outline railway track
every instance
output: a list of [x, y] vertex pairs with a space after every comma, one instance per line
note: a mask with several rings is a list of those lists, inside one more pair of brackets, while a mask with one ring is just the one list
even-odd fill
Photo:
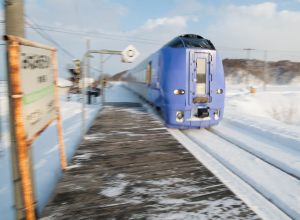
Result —
[[267, 139], [262, 135], [256, 135], [250, 132], [245, 129], [240, 128], [238, 129], [226, 122], [219, 127], [209, 129], [209, 131], [221, 138], [254, 156], [267, 163], [275, 168], [280, 170], [285, 173], [299, 180], [300, 180], [300, 151], [293, 149], [277, 143], [277, 141]]
[[[168, 131], [202, 163], [261, 217], [264, 219], [278, 220], [291, 219], [300, 219], [300, 147], [300, 138], [290, 138], [283, 135], [276, 135], [271, 132], [260, 130], [230, 119], [224, 119], [221, 124], [210, 129], [194, 129], [190, 130], [168, 129]], [[157, 112], [149, 105], [143, 102], [145, 107], [160, 120], [162, 120]]]
[[238, 195], [264, 219], [300, 219], [300, 199], [298, 195], [300, 195], [299, 162], [300, 160], [299, 151], [284, 146], [275, 141], [270, 140], [253, 132], [234, 126], [230, 122], [226, 121], [219, 126], [210, 129], [196, 130], [182, 130], [168, 129], [181, 143], [213, 172], [233, 191]]

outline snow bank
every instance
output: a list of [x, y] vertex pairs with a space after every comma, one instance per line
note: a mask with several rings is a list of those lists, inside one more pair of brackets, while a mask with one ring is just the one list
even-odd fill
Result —
[[239, 118], [240, 116], [252, 118], [258, 117], [263, 118], [269, 119], [281, 122], [284, 124], [300, 126], [300, 107], [299, 103], [300, 99], [300, 87], [291, 87], [285, 86], [282, 88], [279, 86], [267, 87], [267, 91], [259, 90], [254, 94], [250, 94], [245, 87], [228, 85], [227, 87], [228, 89], [226, 102], [225, 107], [225, 117], [230, 118]]
[[232, 74], [226, 76], [225, 81], [226, 79], [226, 84], [233, 84], [231, 85], [240, 84], [244, 84], [244, 85], [248, 84], [252, 85], [261, 86], [263, 85], [263, 81], [257, 77], [253, 75], [248, 73], [248, 71], [241, 69]]

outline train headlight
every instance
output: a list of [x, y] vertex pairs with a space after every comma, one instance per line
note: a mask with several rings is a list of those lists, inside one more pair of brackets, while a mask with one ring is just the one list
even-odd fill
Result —
[[177, 111], [176, 114], [176, 121], [179, 122], [183, 122], [184, 116], [184, 112], [180, 111]]
[[223, 89], [217, 89], [216, 92], [218, 94], [222, 94], [223, 93]]
[[214, 118], [215, 120], [219, 120], [220, 116], [220, 110], [216, 110], [214, 113]]
[[175, 95], [181, 95], [185, 94], [185, 91], [181, 89], [175, 89], [174, 92]]

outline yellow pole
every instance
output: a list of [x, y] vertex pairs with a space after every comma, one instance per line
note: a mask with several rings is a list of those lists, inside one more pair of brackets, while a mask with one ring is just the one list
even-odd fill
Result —
[[52, 50], [52, 57], [51, 55], [53, 70], [54, 74], [55, 88], [55, 102], [57, 118], [57, 125], [58, 137], [60, 156], [61, 166], [62, 170], [65, 170], [67, 165], [67, 161], [66, 160], [64, 142], [63, 133], [61, 116], [60, 111], [59, 95], [58, 86], [58, 69], [57, 64], [56, 51]]

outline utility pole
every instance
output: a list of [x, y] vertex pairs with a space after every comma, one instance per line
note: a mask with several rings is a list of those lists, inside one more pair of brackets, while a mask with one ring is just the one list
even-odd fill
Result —
[[5, 29], [6, 35], [13, 35], [21, 37], [24, 37], [24, 9], [23, 0], [5, 0], [5, 25], [6, 23]]
[[[122, 62], [131, 63], [139, 54], [139, 52], [131, 45], [130, 45], [122, 51], [112, 50], [104, 50], [106, 49], [98, 50], [87, 50], [84, 54], [82, 61], [83, 70], [81, 73], [81, 80], [85, 77], [87, 69], [86, 66], [88, 59], [91, 55], [92, 54], [99, 54], [101, 55], [100, 59], [101, 58], [100, 62], [101, 66], [100, 71], [103, 72], [103, 64], [110, 56], [105, 60], [103, 60], [103, 56], [104, 54], [113, 55], [121, 55], [122, 59]], [[81, 128], [82, 126], [82, 132], [81, 136], [83, 139], [85, 132], [85, 110], [84, 112], [85, 104], [85, 84], [83, 80], [82, 82], [82, 101], [83, 99], [82, 108], [82, 112], [81, 117], [82, 123]], [[104, 94], [102, 94], [102, 99], [104, 99]], [[102, 100], [104, 104], [104, 102], [106, 100]], [[101, 87], [104, 88], [104, 87], [105, 86]]]
[[104, 88], [105, 90], [104, 81], [104, 73], [103, 75], [104, 71], [103, 69], [104, 65], [104, 54], [100, 54], [100, 75], [99, 79], [102, 79], [100, 80], [101, 84], [101, 99], [102, 107], [104, 107], [105, 97], [105, 93]]
[[99, 79], [101, 83], [101, 92], [102, 90], [101, 101], [101, 102], [104, 107], [105, 99], [105, 90], [104, 79], [105, 81], [104, 74], [104, 64], [112, 55], [113, 54], [108, 54], [108, 55], [105, 60], [104, 58], [104, 54], [100, 54], [100, 74]]
[[[22, 198], [22, 188], [20, 178], [20, 172], [19, 165], [17, 144], [16, 141], [14, 121], [14, 114], [11, 113], [11, 109], [14, 109], [13, 103], [11, 95], [12, 87], [11, 89], [10, 75], [10, 71], [8, 63], [8, 53], [7, 56], [7, 70], [8, 92], [9, 96], [8, 97], [9, 101], [10, 123], [10, 138], [11, 144], [10, 142], [12, 162], [13, 178], [14, 187], [15, 207], [16, 211], [15, 218], [18, 219], [25, 219], [23, 196]], [[5, 0], [5, 35], [13, 35], [21, 37], [24, 37], [24, 9], [23, 0]]]
[[268, 52], [266, 49], [264, 52], [264, 73], [263, 78], [264, 82], [263, 87], [264, 92], [266, 89], [267, 79], [268, 81], [267, 75], [268, 65], [267, 60]]
[[[87, 64], [86, 62], [87, 67], [85, 68], [87, 68], [86, 73], [86, 78], [89, 79], [90, 77], [90, 56], [88, 56], [87, 59]], [[89, 51], [90, 49], [90, 39], [87, 39], [86, 42], [86, 51]], [[89, 86], [89, 81], [88, 84]]]
[[[88, 60], [91, 55], [91, 54], [96, 53], [101, 55], [105, 54], [122, 55], [122, 51], [106, 50], [87, 50], [84, 55], [82, 59], [82, 65], [83, 69], [81, 73], [81, 78], [82, 96], [82, 104], [81, 121], [82, 123], [81, 128], [81, 136], [83, 139], [85, 132], [85, 128], [86, 124], [85, 119], [85, 105], [86, 99], [85, 101], [86, 91], [85, 87], [86, 87], [84, 79], [86, 77], [88, 69]], [[104, 58], [100, 58], [102, 59]], [[102, 60], [101, 61], [102, 64]], [[102, 70], [102, 67], [101, 68]], [[103, 97], [103, 94], [102, 95]]]
[[252, 51], [256, 50], [252, 48], [244, 48], [243, 50], [247, 51], [246, 52], [247, 57], [246, 57], [248, 61], [250, 58], [251, 51]]
[[[249, 67], [249, 63], [250, 59], [251, 51], [256, 50], [252, 48], [244, 48], [245, 49], [242, 49], [246, 51], [246, 57], [247, 61], [246, 59], [247, 67]], [[249, 77], [250, 71], [247, 75], [246, 80], [246, 85], [248, 89], [249, 86]]]
[[102, 54], [100, 54], [100, 71], [99, 80], [100, 80], [102, 76], [103, 78], [103, 72], [104, 72], [103, 68], [104, 62], [104, 55]]
[[81, 137], [83, 138], [85, 134], [85, 130], [86, 125], [85, 118], [85, 106], [86, 98], [85, 100], [86, 95], [86, 91], [85, 86], [86, 88], [85, 82], [86, 74], [85, 74], [87, 70], [87, 61], [88, 59], [85, 55], [82, 60], [82, 65], [81, 63], [82, 68], [81, 75], [81, 93], [82, 99], [81, 97], [82, 102], [81, 117]]
[[[88, 55], [83, 57], [82, 62], [81, 80], [81, 84], [82, 106], [81, 119], [82, 123], [81, 128], [81, 135], [83, 139], [86, 129], [86, 111], [85, 113], [86, 99], [87, 90], [86, 88], [91, 85], [89, 85], [89, 81], [87, 81], [87, 85], [85, 80], [89, 80], [90, 78], [90, 57], [89, 53]], [[90, 39], [87, 39], [86, 42], [86, 50], [89, 51], [90, 49]]]

